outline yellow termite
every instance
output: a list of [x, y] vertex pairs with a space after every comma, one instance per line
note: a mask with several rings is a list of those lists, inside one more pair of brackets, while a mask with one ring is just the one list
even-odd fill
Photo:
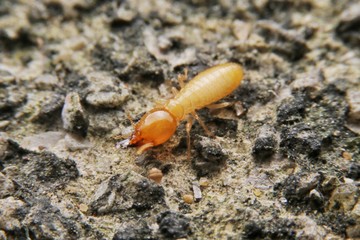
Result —
[[[191, 114], [201, 125], [204, 128], [208, 135], [212, 135], [198, 116], [195, 111], [211, 104], [223, 98], [233, 92], [240, 84], [243, 78], [243, 69], [239, 64], [233, 63], [225, 63], [210, 68], [198, 74], [184, 86], [184, 81], [187, 77], [187, 73], [185, 70], [185, 75], [180, 75], [178, 78], [181, 88], [180, 92], [177, 93], [174, 98], [167, 100], [162, 106], [154, 108], [144, 115], [134, 126], [133, 132], [129, 138], [119, 143], [124, 147], [131, 146], [137, 146], [139, 155], [144, 151], [150, 148], [161, 144], [165, 142], [174, 134], [179, 123]], [[189, 155], [190, 131], [192, 123], [190, 119], [186, 127], [188, 144], [188, 153]], [[224, 104], [218, 104], [217, 107], [222, 106]]]

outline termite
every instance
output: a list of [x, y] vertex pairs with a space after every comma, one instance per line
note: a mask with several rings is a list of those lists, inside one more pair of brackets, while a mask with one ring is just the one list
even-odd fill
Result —
[[[209, 136], [213, 135], [195, 112], [197, 110], [206, 107], [232, 93], [240, 84], [243, 78], [243, 69], [239, 64], [233, 63], [225, 63], [210, 68], [200, 73], [185, 85], [184, 82], [187, 78], [187, 69], [184, 75], [179, 75], [178, 78], [181, 89], [173, 98], [168, 100], [163, 104], [154, 108], [147, 113], [135, 124], [131, 121], [134, 128], [133, 132], [129, 138], [118, 143], [124, 147], [133, 146], [138, 147], [137, 153], [140, 154], [150, 148], [164, 143], [174, 134], [180, 122], [186, 118], [189, 120], [186, 126], [188, 149], [188, 157], [190, 152], [190, 131], [192, 124], [192, 119], [187, 117], [191, 115], [199, 122]], [[227, 106], [227, 103], [213, 104], [213, 108], [217, 108]]]

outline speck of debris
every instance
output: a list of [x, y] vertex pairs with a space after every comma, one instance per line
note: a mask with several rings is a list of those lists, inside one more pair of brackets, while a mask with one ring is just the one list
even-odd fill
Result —
[[161, 214], [157, 216], [157, 222], [159, 225], [159, 230], [161, 234], [165, 237], [169, 239], [173, 239], [184, 238], [188, 237], [191, 233], [190, 220], [183, 215], [179, 213], [168, 211], [166, 211], [161, 213]]
[[278, 142], [275, 134], [275, 130], [266, 125], [265, 125], [260, 128], [258, 136], [255, 141], [252, 151], [256, 159], [262, 161], [267, 159], [273, 155], [276, 151]]
[[298, 94], [292, 99], [288, 99], [284, 100], [278, 108], [277, 113], [277, 119], [278, 123], [290, 123], [299, 121], [304, 117], [306, 104], [306, 100], [304, 95], [302, 94]]
[[194, 195], [195, 201], [200, 201], [202, 198], [202, 193], [200, 187], [199, 182], [193, 182], [192, 186]]
[[281, 135], [280, 150], [285, 154], [291, 159], [300, 159], [303, 154], [308, 158], [316, 158], [320, 153], [322, 144], [321, 140], [313, 130], [309, 126], [302, 124], [298, 124], [291, 127], [283, 128]]
[[86, 136], [89, 122], [84, 110], [81, 104], [79, 95], [77, 93], [73, 92], [67, 95], [65, 99], [65, 103], [63, 107], [61, 117], [62, 115], [63, 124], [63, 128], [68, 131], [79, 135], [84, 137]]
[[227, 157], [220, 144], [214, 140], [207, 137], [203, 137], [199, 136], [197, 141], [195, 141], [194, 146], [200, 156], [193, 158], [193, 167], [197, 172], [199, 176], [202, 176], [219, 171], [224, 165], [226, 161]]
[[360, 177], [360, 164], [356, 162], [352, 162], [348, 168], [347, 174], [346, 176], [354, 180], [358, 180]]
[[246, 239], [296, 239], [296, 232], [294, 231], [295, 223], [289, 219], [276, 218], [270, 221], [262, 221], [258, 222], [252, 221], [246, 223], [243, 231], [243, 237]]
[[115, 240], [131, 240], [140, 239], [149, 240], [158, 239], [153, 235], [152, 231], [146, 222], [142, 221], [139, 222], [135, 224], [137, 225], [131, 225], [126, 227], [122, 229], [117, 230], [115, 234], [112, 239]]
[[110, 214], [114, 212], [122, 212], [133, 209], [137, 211], [142, 212], [155, 208], [158, 206], [165, 206], [164, 195], [164, 191], [163, 187], [133, 172], [122, 175], [115, 175], [104, 181], [98, 187], [93, 197], [93, 200], [90, 205], [90, 211], [99, 215]]

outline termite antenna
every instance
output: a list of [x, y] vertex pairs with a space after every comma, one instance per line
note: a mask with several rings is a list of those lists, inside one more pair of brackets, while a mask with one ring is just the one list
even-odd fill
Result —
[[179, 74], [178, 77], [178, 81], [181, 89], [185, 87], [185, 81], [187, 81], [188, 75], [188, 69], [186, 68], [185, 67], [184, 74]]
[[152, 143], [147, 143], [143, 145], [138, 148], [137, 153], [139, 155], [143, 153], [143, 152], [149, 148], [153, 147], [155, 145]]
[[111, 137], [112, 139], [117, 140], [129, 138], [131, 137], [132, 133], [131, 132], [129, 133], [123, 134], [119, 134]]
[[125, 111], [125, 113], [133, 128], [135, 128], [135, 124], [129, 112], [127, 111]]

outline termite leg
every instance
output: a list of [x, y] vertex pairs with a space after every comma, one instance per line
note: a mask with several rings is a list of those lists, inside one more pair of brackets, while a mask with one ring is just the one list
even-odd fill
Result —
[[221, 102], [223, 103], [211, 104], [206, 106], [206, 108], [210, 109], [211, 110], [219, 109], [234, 105], [237, 102]]
[[215, 104], [211, 104], [205, 107], [207, 108], [211, 111], [209, 112], [216, 112], [216, 110], [223, 108], [225, 108], [231, 106], [233, 107], [233, 109], [238, 117], [242, 115], [244, 112], [245, 111], [243, 106], [241, 102], [239, 101], [236, 101], [232, 102], [226, 102]]
[[190, 133], [193, 123], [193, 119], [189, 114], [187, 117], [186, 129], [187, 139], [187, 159], [190, 160], [191, 154], [191, 144]]
[[191, 113], [193, 117], [197, 120], [204, 130], [208, 136], [212, 138], [216, 138], [216, 136], [207, 128], [205, 124], [197, 114], [195, 111]]
[[179, 91], [174, 87], [172, 87], [171, 90], [173, 95], [176, 96]]
[[135, 124], [129, 112], [125, 111], [127, 112], [125, 112], [127, 117], [131, 124], [133, 128], [135, 128]]
[[188, 69], [186, 68], [185, 67], [184, 74], [179, 74], [178, 77], [178, 81], [181, 88], [181, 89], [184, 88], [185, 84], [186, 79], [187, 81], [188, 75]]

